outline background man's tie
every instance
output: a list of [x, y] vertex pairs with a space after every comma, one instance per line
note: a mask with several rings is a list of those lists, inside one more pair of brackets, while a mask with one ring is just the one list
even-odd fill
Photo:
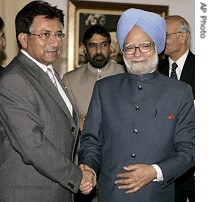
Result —
[[176, 68], [179, 66], [174, 62], [172, 65], [171, 77], [177, 79]]
[[54, 75], [51, 69], [49, 68], [48, 67], [46, 72], [49, 77], [55, 86], [57, 87], [56, 80]]

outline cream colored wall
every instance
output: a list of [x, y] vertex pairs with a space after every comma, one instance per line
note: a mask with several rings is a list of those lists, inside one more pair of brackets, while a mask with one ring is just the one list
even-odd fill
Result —
[[[5, 29], [7, 41], [7, 46], [5, 51], [7, 59], [3, 61], [3, 66], [6, 66], [12, 59], [17, 54], [18, 50], [16, 41], [15, 36], [15, 25], [14, 21], [17, 13], [23, 6], [30, 2], [30, 0], [0, 0], [0, 15], [3, 19], [5, 23]], [[142, 1], [136, 0], [102, 0], [105, 2], [115, 2], [124, 3], [141, 4], [164, 5], [169, 5], [169, 15], [177, 14], [183, 16], [190, 23], [192, 31], [192, 38], [191, 49], [195, 54], [195, 4], [194, 0], [186, 0], [188, 1], [179, 0], [173, 1], [175, 0], [140, 0]], [[62, 54], [60, 58], [54, 66], [59, 73], [62, 78], [67, 69], [67, 53], [68, 45], [66, 39], [64, 42]], [[68, 12], [68, 0], [45, 0], [49, 2], [54, 6], [57, 5], [59, 9], [64, 10], [65, 18], [65, 29], [64, 31], [67, 35], [67, 30], [68, 30], [67, 26]], [[91, 1], [98, 1], [96, 0], [88, 0]]]

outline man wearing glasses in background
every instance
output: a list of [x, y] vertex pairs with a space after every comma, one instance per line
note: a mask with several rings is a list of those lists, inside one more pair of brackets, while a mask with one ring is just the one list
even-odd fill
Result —
[[[52, 65], [59, 57], [64, 36], [62, 32], [64, 23], [64, 16], [63, 11], [51, 6], [49, 3], [41, 1], [32, 1], [17, 13], [15, 21], [17, 41], [20, 49], [20, 53], [11, 62], [6, 68], [0, 79], [0, 180], [1, 184], [0, 189], [0, 202], [7, 202], [15, 201], [26, 202], [73, 202], [73, 193], [77, 193], [79, 188], [84, 191], [89, 189], [96, 184], [90, 182], [95, 174], [91, 171], [81, 170], [78, 166], [73, 163], [73, 154], [79, 127], [79, 123], [74, 103], [65, 89], [60, 78], [53, 68]], [[90, 181], [85, 184], [86, 180]]]
[[[164, 52], [166, 56], [164, 60], [160, 60], [158, 67], [159, 72], [167, 76], [171, 77], [172, 67], [173, 62], [177, 65], [176, 70], [176, 78], [187, 83], [192, 87], [193, 95], [195, 100], [195, 56], [190, 50], [191, 34], [190, 25], [183, 17], [176, 15], [166, 17], [167, 30], [166, 39], [166, 44]], [[195, 167], [193, 167], [176, 181], [176, 187], [175, 202], [186, 202], [188, 197], [189, 202], [195, 202], [195, 179], [194, 177]]]
[[170, 16], [166, 17], [167, 30], [166, 37], [166, 45], [164, 51], [164, 55], [166, 55], [165, 59], [161, 60], [160, 61], [158, 67], [159, 72], [167, 76], [171, 76], [172, 66], [173, 63], [176, 63], [177, 67], [176, 66], [176, 71], [177, 79], [183, 81], [187, 83], [192, 87], [194, 98], [195, 100], [195, 56], [190, 50], [191, 35], [191, 31], [189, 23], [182, 17], [177, 15], [173, 15], [175, 16]]

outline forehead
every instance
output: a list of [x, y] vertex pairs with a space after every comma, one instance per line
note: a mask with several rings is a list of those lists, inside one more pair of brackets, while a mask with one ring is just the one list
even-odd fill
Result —
[[88, 41], [88, 43], [97, 43], [101, 42], [108, 41], [107, 37], [105, 37], [99, 34], [93, 34], [92, 39], [91, 37]]
[[125, 42], [126, 43], [131, 43], [147, 41], [152, 41], [151, 39], [143, 30], [136, 26], [134, 26], [131, 30], [126, 37]]
[[45, 16], [39, 15], [41, 16], [36, 16], [33, 21], [32, 26], [33, 29], [40, 30], [51, 30], [53, 27], [53, 29], [55, 28], [60, 30], [61, 28], [61, 22], [60, 24], [59, 19], [55, 18], [51, 19], [45, 18]]
[[172, 19], [168, 18], [170, 19], [166, 19], [167, 30], [168, 29], [176, 30], [180, 25], [180, 22], [178, 20]]

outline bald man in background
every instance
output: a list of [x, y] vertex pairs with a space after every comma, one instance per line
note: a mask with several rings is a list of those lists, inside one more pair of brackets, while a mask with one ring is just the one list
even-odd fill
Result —
[[194, 166], [194, 154], [195, 150], [194, 143], [195, 130], [194, 103], [192, 91], [191, 87], [185, 83], [168, 77], [161, 74], [157, 71], [158, 54], [162, 52], [165, 46], [166, 30], [166, 23], [164, 18], [157, 14], [137, 9], [132, 8], [124, 11], [118, 22], [117, 29], [117, 38], [120, 48], [123, 53], [123, 58], [128, 72], [112, 76], [96, 81], [93, 92], [81, 137], [81, 146], [79, 152], [79, 164], [93, 169], [97, 175], [98, 179], [98, 194], [99, 202], [120, 202], [124, 201], [129, 202], [174, 202], [175, 185], [174, 181], [189, 169]]
[[172, 65], [174, 62], [178, 65], [176, 69], [177, 79], [185, 82], [189, 84], [191, 87], [193, 91], [194, 98], [195, 100], [195, 56], [190, 49], [191, 37], [191, 29], [189, 23], [183, 17], [176, 15], [172, 15], [174, 16], [170, 16], [166, 17], [167, 30], [166, 39], [166, 45], [164, 51], [165, 58], [159, 62], [158, 69], [159, 72], [167, 76], [171, 76]]

